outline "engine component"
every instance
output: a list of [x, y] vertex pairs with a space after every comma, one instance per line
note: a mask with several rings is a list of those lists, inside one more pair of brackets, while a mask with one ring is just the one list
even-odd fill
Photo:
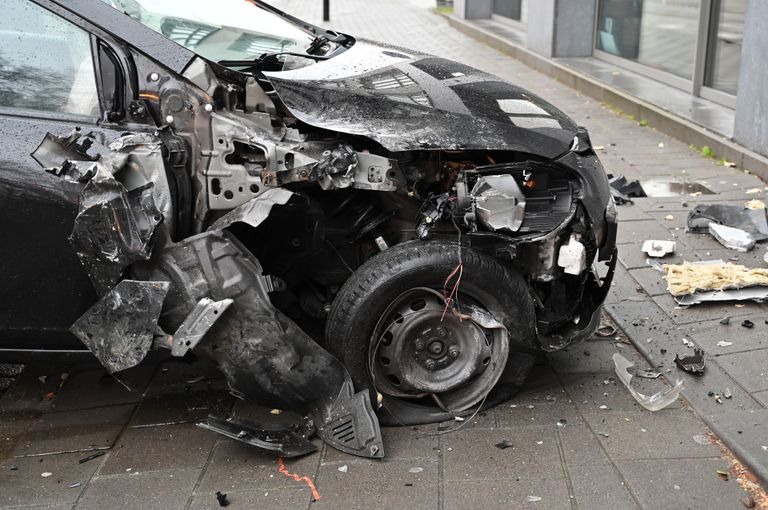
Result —
[[565, 274], [578, 275], [586, 268], [586, 248], [580, 241], [577, 236], [572, 234], [567, 244], [560, 246], [558, 257], [558, 266], [564, 269]]
[[476, 218], [481, 224], [493, 231], [501, 230], [518, 231], [523, 222], [525, 213], [526, 199], [514, 177], [510, 175], [494, 175], [480, 177], [470, 193], [475, 199]]

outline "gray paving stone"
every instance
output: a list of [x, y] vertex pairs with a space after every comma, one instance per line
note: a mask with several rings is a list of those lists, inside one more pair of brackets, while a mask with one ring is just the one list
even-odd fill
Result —
[[768, 409], [751, 410], [737, 409], [730, 409], [710, 417], [710, 422], [714, 428], [720, 432], [726, 444], [734, 453], [740, 459], [747, 465], [751, 467], [752, 472], [761, 480], [768, 480], [768, 423]]
[[642, 221], [633, 221], [621, 224], [617, 236], [617, 241], [619, 245], [635, 243], [639, 240], [653, 239], [664, 240], [676, 240], [665, 226], [654, 220], [644, 220]]
[[[438, 457], [438, 427], [434, 425], [425, 425], [416, 427], [382, 427], [385, 455], [386, 459], [431, 459], [436, 461]], [[324, 452], [323, 463], [338, 462], [346, 462], [358, 460], [359, 458], [328, 447]], [[454, 422], [450, 426], [460, 425], [460, 423]]]
[[578, 416], [578, 411], [575, 406], [564, 401], [560, 402], [545, 402], [547, 401], [533, 404], [505, 404], [498, 406], [493, 410], [496, 415], [498, 429], [537, 426], [546, 426], [555, 427], [558, 422], [562, 420], [570, 421], [575, 420]]
[[311, 509], [376, 509], [389, 510], [397, 508], [432, 509], [437, 508], [438, 489], [438, 464], [435, 460], [423, 459], [397, 460], [360, 460], [346, 463], [346, 472], [340, 472], [338, 463], [332, 463], [321, 466], [316, 485], [321, 497], [319, 501], [311, 505]]
[[120, 373], [118, 377], [134, 391], [129, 391], [126, 387], [109, 374], [101, 367], [71, 373], [62, 388], [57, 394], [51, 407], [57, 410], [71, 410], [91, 408], [119, 404], [134, 403], [140, 400], [145, 389], [156, 369], [156, 365], [140, 365]]
[[639, 208], [634, 206], [634, 204], [626, 204], [618, 207], [618, 213], [619, 221], [623, 223], [629, 221], [648, 220], [653, 219], [646, 212]]
[[168, 470], [107, 476], [98, 476], [93, 479], [78, 502], [77, 508], [84, 510], [99, 510], [112, 507], [158, 509], [168, 510], [185, 509], [191, 493], [200, 474], [200, 469], [176, 469]]
[[751, 395], [758, 400], [760, 402], [767, 408], [768, 408], [768, 391], [763, 391], [759, 392], [756, 392]]
[[17, 456], [102, 449], [111, 447], [128, 421], [134, 409], [133, 403], [124, 405], [71, 411], [46, 413], [36, 422], [29, 429], [19, 442], [13, 454]]
[[564, 461], [567, 466], [584, 467], [584, 471], [591, 472], [592, 468], [591, 466], [609, 464], [609, 459], [604, 450], [600, 442], [590, 428], [582, 418], [570, 421], [565, 426], [556, 428], [556, 433], [558, 437]]
[[630, 275], [639, 283], [648, 295], [653, 296], [668, 294], [667, 283], [662, 273], [653, 268], [647, 267], [645, 268], [635, 269], [629, 270]]
[[130, 423], [131, 426], [176, 423], [195, 423], [205, 418], [209, 415], [228, 417], [235, 399], [227, 393], [215, 391], [213, 392], [195, 392], [144, 399], [140, 404]]
[[756, 349], [746, 352], [722, 355], [717, 357], [717, 362], [737, 381], [749, 392], [754, 392], [768, 389], [768, 349]]
[[746, 495], [733, 478], [727, 482], [720, 479], [716, 472], [719, 468], [728, 470], [729, 466], [727, 462], [719, 459], [697, 459], [685, 458], [662, 460], [630, 460], [617, 462], [619, 469], [643, 508], [654, 509], [670, 508], [691, 509], [713, 508], [736, 509], [743, 505], [738, 501]]
[[640, 509], [628, 490], [624, 482], [616, 472], [612, 466], [601, 465], [599, 466], [592, 466], [588, 469], [569, 466], [568, 471], [579, 508], [595, 510]]
[[214, 433], [189, 424], [134, 428], [128, 428], [120, 438], [111, 452], [100, 473], [101, 475], [126, 473], [129, 468], [133, 472], [139, 472], [171, 469], [200, 468], [204, 466], [212, 449], [216, 438]]
[[[508, 480], [522, 473], [542, 477], [560, 471], [560, 459], [554, 427], [547, 426], [521, 427], [514, 430], [499, 429], [494, 431], [472, 430], [459, 434], [441, 436], [441, 448], [443, 455], [444, 470], [443, 479], [447, 481], [466, 480]], [[505, 439], [511, 441], [514, 446], [502, 450], [494, 446]]]
[[[209, 492], [222, 491], [261, 490], [269, 490], [296, 487], [296, 482], [279, 473], [276, 457], [234, 440], [225, 439], [218, 441], [201, 481], [199, 490]], [[285, 466], [289, 471], [313, 478], [316, 476], [320, 458], [320, 454], [314, 454], [296, 459], [285, 459]]]
[[188, 392], [208, 392], [216, 390], [226, 391], [226, 382], [223, 375], [212, 363], [204, 360], [199, 360], [192, 363], [184, 361], [172, 361], [162, 364], [147, 388], [146, 396], [153, 397], [169, 394], [176, 394]]
[[714, 445], [702, 445], [693, 440], [694, 435], [701, 434], [704, 428], [699, 420], [691, 413], [682, 409], [665, 410], [655, 412], [601, 411], [584, 413], [584, 418], [596, 432], [607, 432], [609, 437], [598, 436], [611, 459], [649, 459], [711, 457], [719, 456], [719, 449]]
[[[80, 494], [84, 489], [88, 481], [101, 463], [103, 459], [97, 459], [80, 465], [78, 460], [82, 457], [81, 453], [64, 454], [0, 460], [0, 505], [6, 506], [17, 505], [37, 505], [74, 504]], [[69, 488], [73, 483], [81, 483], [79, 487]], [[41, 473], [51, 473], [51, 476], [43, 477]], [[10, 466], [16, 466], [17, 470], [11, 470]]]
[[[768, 326], [764, 322], [766, 314], [763, 308], [758, 308], [754, 305], [745, 304], [745, 308], [726, 308], [721, 311], [722, 315], [718, 319], [699, 323], [691, 333], [691, 339], [699, 345], [708, 353], [715, 355], [727, 354], [751, 350], [768, 348]], [[751, 329], [741, 326], [741, 321], [748, 319], [755, 323], [755, 327]], [[720, 325], [720, 319], [726, 315], [733, 317], [729, 325]], [[734, 344], [729, 346], [717, 346], [718, 341], [726, 341]]]
[[[621, 245], [619, 248], [619, 260], [626, 268], [630, 269], [645, 268], [649, 267], [647, 261], [649, 257], [642, 250], [643, 242], [647, 239], [637, 239], [634, 243]], [[663, 264], [675, 264], [682, 263], [685, 258], [683, 254], [687, 248], [681, 243], [676, 242], [676, 252], [661, 258], [651, 259]], [[625, 224], [621, 223], [622, 227]]]
[[568, 395], [560, 381], [558, 376], [549, 365], [546, 359], [542, 359], [533, 369], [528, 379], [519, 393], [506, 403], [508, 405], [515, 404], [519, 405], [536, 404], [542, 402], [547, 402], [554, 398], [557, 401], [568, 400]]
[[602, 338], [598, 339], [590, 339], [556, 352], [546, 354], [553, 368], [558, 374], [562, 374], [578, 372], [585, 373], [605, 372], [613, 369], [612, 355], [617, 352], [622, 354], [629, 346], [618, 347], [616, 341], [609, 339]]
[[29, 428], [38, 420], [39, 416], [35, 414], [7, 413], [0, 413], [0, 459], [10, 456], [18, 443]]
[[[298, 488], [249, 491], [225, 492], [232, 508], [246, 508], [253, 509], [268, 508], [272, 510], [294, 510], [308, 508], [312, 497], [309, 488], [296, 487]], [[209, 493], [196, 493], [188, 510], [214, 510], [220, 508], [214, 491]], [[321, 499], [333, 498], [333, 495], [321, 495]]]
[[566, 483], [560, 473], [552, 473], [548, 478], [530, 478], [525, 470], [521, 469], [514, 478], [502, 482], [496, 481], [455, 481], [447, 482], [444, 491], [444, 510], [462, 510], [472, 508], [481, 508], [548, 509], [570, 509], [571, 505]]

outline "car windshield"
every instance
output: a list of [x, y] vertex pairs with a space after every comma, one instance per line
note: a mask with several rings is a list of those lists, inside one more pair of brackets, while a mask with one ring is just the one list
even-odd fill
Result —
[[254, 59], [263, 54], [290, 52], [304, 53], [314, 37], [278, 15], [257, 7], [251, 0], [184, 0], [103, 0], [104, 2], [129, 15], [143, 24], [205, 58], [213, 61]]

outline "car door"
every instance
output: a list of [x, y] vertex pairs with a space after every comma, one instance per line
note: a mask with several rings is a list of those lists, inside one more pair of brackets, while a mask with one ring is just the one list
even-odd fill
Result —
[[[98, 86], [103, 81], [93, 49], [98, 53], [99, 44], [89, 30], [47, 8], [48, 4], [42, 0], [40, 4], [27, 0], [3, 0], [3, 15], [0, 19], [0, 349], [83, 349], [83, 345], [68, 333], [68, 327], [97, 300], [89, 279], [68, 241], [78, 209], [79, 186], [43, 170], [30, 155], [38, 146], [46, 134], [63, 135], [76, 128], [110, 139], [115, 138], [119, 125], [115, 125], [104, 106], [106, 94]], [[114, 127], [104, 127], [101, 118]], [[107, 94], [114, 99], [114, 89]]]

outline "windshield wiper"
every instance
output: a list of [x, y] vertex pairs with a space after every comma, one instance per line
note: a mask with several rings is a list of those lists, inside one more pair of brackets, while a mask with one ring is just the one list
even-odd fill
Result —
[[257, 70], [267, 65], [276, 65], [280, 64], [280, 60], [277, 57], [284, 55], [294, 56], [319, 61], [328, 60], [330, 57], [319, 55], [314, 55], [306, 53], [288, 52], [279, 52], [275, 53], [266, 53], [254, 59], [246, 60], [221, 60], [217, 63], [226, 67], [241, 67], [248, 71]]

